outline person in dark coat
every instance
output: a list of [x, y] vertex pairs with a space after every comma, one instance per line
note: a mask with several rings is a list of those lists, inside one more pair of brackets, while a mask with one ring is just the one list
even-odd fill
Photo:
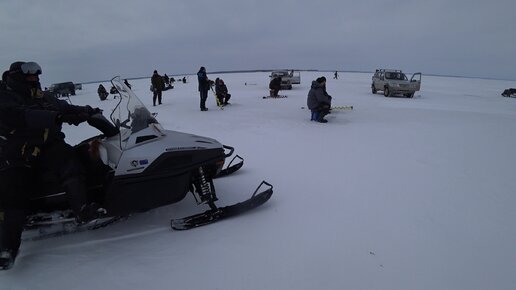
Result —
[[151, 82], [153, 89], [153, 105], [156, 106], [156, 99], [158, 100], [158, 104], [161, 105], [162, 103], [162, 92], [165, 87], [165, 83], [164, 82], [163, 77], [158, 74], [157, 70], [154, 70], [154, 72], [151, 78]]
[[215, 93], [217, 98], [217, 102], [218, 106], [224, 106], [229, 104], [229, 99], [231, 98], [231, 94], [228, 93], [228, 89], [223, 80], [218, 78], [217, 78], [215, 82]]
[[328, 95], [326, 91], [326, 77], [321, 77], [312, 82], [311, 88], [308, 94], [307, 101], [307, 105], [311, 112], [311, 120], [323, 123], [327, 123], [327, 120], [323, 118], [329, 113], [331, 106], [331, 96]]
[[106, 100], [109, 94], [105, 88], [102, 84], [99, 84], [98, 91], [97, 89], [98, 95], [99, 97], [101, 101], [102, 101]]
[[198, 89], [200, 93], [200, 110], [203, 111], [208, 111], [208, 109], [206, 106], [206, 102], [208, 95], [208, 91], [210, 88], [210, 81], [207, 76], [205, 67], [202, 66], [198, 72], [197, 74], [198, 80]]
[[270, 93], [270, 97], [278, 97], [279, 90], [281, 89], [281, 76], [280, 78], [279, 76], [272, 79], [269, 84]]
[[36, 190], [35, 180], [40, 168], [44, 168], [55, 174], [66, 192], [71, 207], [75, 213], [79, 222], [85, 222], [95, 217], [89, 214], [99, 209], [97, 205], [87, 204], [85, 183], [82, 177], [82, 168], [71, 146], [64, 142], [65, 137], [61, 130], [62, 122], [77, 125], [87, 120], [92, 115], [100, 112], [100, 108], [94, 109], [89, 106], [75, 106], [58, 99], [51, 94], [43, 94], [39, 80], [42, 69], [36, 62], [14, 62], [3, 76], [6, 87], [0, 90], [0, 182], [2, 188], [0, 195], [0, 270], [6, 270], [13, 266], [21, 241], [21, 235], [28, 211], [30, 194]]

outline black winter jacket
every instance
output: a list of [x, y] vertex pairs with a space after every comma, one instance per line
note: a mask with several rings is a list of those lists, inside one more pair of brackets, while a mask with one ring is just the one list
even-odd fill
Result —
[[307, 105], [310, 110], [314, 110], [318, 108], [320, 104], [324, 104], [331, 105], [331, 97], [327, 94], [325, 90], [325, 86], [315, 81], [313, 81], [307, 98]]
[[151, 79], [151, 83], [153, 87], [153, 91], [154, 90], [162, 91], [165, 87], [165, 83], [162, 76], [156, 73], [152, 75]]
[[209, 80], [205, 71], [200, 70], [197, 74], [198, 78], [198, 88], [199, 92], [202, 92], [207, 91], [210, 89]]
[[226, 96], [228, 92], [227, 86], [224, 84], [220, 84], [220, 83], [215, 85], [215, 91], [216, 95], [221, 96]]
[[7, 89], [5, 90], [0, 90], [0, 160], [15, 165], [28, 165], [39, 156], [41, 150], [44, 145], [57, 140], [64, 140], [65, 136], [61, 131], [61, 123], [57, 121], [58, 114], [88, 113], [89, 106], [77, 106], [71, 105], [64, 101], [47, 94], [37, 98], [25, 97], [13, 91]]

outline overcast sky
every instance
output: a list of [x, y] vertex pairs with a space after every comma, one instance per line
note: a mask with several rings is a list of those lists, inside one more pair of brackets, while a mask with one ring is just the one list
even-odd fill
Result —
[[175, 74], [196, 73], [201, 65], [209, 71], [285, 68], [372, 71], [377, 68], [395, 68], [410, 72], [420, 71], [429, 74], [473, 76], [516, 80], [516, 0], [510, 0], [313, 0], [309, 1], [255, 0], [201, 0], [173, 1], [91, 0], [83, 1], [61, 0], [18, 0], [14, 1], [0, 0], [0, 65], [2, 70], [6, 70], [11, 62], [19, 60], [38, 62], [43, 68], [42, 85], [64, 81], [84, 82], [109, 79], [117, 74], [125, 78], [150, 76], [155, 68], [161, 73]]

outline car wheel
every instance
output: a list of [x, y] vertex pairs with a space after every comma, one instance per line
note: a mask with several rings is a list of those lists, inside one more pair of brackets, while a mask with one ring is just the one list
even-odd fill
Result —
[[389, 97], [390, 95], [390, 91], [388, 87], [385, 87], [384, 90], [384, 95], [385, 97]]
[[410, 93], [406, 95], [408, 96], [406, 97], [410, 98], [413, 98], [414, 94], [415, 93]]
[[377, 91], [374, 86], [374, 84], [371, 85], [372, 90], [372, 94], [376, 94], [377, 92]]

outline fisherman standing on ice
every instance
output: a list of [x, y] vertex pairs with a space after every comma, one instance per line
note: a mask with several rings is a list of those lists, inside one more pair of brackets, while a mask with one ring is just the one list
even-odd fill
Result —
[[157, 70], [154, 70], [153, 74], [151, 78], [151, 82], [153, 91], [153, 106], [156, 106], [156, 99], [158, 100], [158, 104], [161, 105], [162, 103], [162, 92], [165, 86], [164, 82], [163, 77], [158, 74]]
[[200, 93], [200, 110], [203, 111], [208, 111], [208, 108], [206, 108], [206, 101], [208, 96], [208, 92], [210, 88], [210, 85], [209, 80], [207, 76], [205, 67], [201, 66], [200, 69], [197, 74], [198, 78], [198, 89]]

